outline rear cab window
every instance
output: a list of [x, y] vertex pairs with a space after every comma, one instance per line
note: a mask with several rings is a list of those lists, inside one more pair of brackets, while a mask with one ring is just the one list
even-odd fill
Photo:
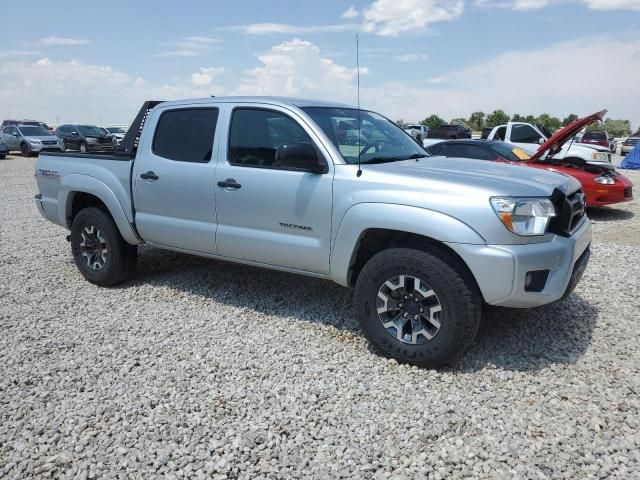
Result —
[[210, 107], [198, 108], [181, 108], [164, 111], [159, 118], [153, 138], [152, 151], [156, 155], [170, 160], [195, 163], [207, 163], [211, 160], [215, 133], [219, 113], [219, 109]]

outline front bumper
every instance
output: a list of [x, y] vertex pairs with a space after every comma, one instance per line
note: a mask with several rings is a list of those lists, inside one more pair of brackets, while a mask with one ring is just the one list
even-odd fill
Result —
[[112, 152], [114, 151], [116, 146], [112, 143], [107, 143], [103, 144], [95, 143], [96, 144], [87, 143], [87, 151], [94, 152], [98, 151], [105, 152]]
[[[588, 261], [590, 244], [592, 239], [592, 229], [590, 221], [586, 217], [579, 229], [570, 237], [555, 236], [552, 241], [520, 245], [487, 245], [447, 244], [460, 255], [472, 272], [487, 304], [497, 306], [515, 308], [527, 308], [536, 307], [555, 302], [564, 298], [571, 293], [580, 279]], [[528, 272], [549, 270], [544, 288], [537, 292], [526, 290], [525, 283]]]
[[30, 152], [36, 153], [43, 152], [59, 152], [63, 151], [60, 144], [51, 144], [51, 145], [27, 143]]

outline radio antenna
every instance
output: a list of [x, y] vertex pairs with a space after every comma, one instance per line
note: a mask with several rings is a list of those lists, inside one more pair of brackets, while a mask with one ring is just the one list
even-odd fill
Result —
[[360, 97], [360, 81], [359, 58], [359, 37], [356, 32], [356, 61], [357, 69], [356, 67], [357, 81], [357, 100], [358, 122], [358, 164], [357, 177], [360, 177], [362, 175], [361, 164], [361, 122]]

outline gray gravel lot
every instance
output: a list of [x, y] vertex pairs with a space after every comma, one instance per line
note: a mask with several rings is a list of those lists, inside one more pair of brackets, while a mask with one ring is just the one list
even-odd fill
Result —
[[[351, 292], [326, 282], [143, 248], [135, 280], [114, 289], [101, 289], [84, 281], [72, 262], [65, 231], [42, 220], [34, 205], [33, 159], [10, 158], [0, 163], [0, 478], [409, 478], [512, 478], [525, 479], [640, 478], [640, 359], [639, 353], [640, 201], [593, 212], [595, 239], [591, 264], [575, 293], [563, 303], [531, 311], [489, 313], [481, 327], [475, 345], [454, 369], [431, 371], [396, 364], [371, 353], [352, 318]], [[640, 187], [640, 173], [625, 173]]]

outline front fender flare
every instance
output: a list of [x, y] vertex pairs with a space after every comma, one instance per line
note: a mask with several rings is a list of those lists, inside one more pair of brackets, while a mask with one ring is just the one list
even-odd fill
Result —
[[330, 278], [335, 282], [344, 286], [349, 286], [349, 269], [354, 259], [360, 239], [365, 231], [369, 229], [383, 229], [416, 234], [427, 237], [440, 242], [472, 244], [486, 244], [485, 239], [477, 232], [468, 225], [455, 218], [437, 211], [416, 207], [396, 204], [376, 203], [362, 203], [351, 206], [345, 213], [338, 227], [332, 247], [330, 267]]
[[65, 225], [70, 228], [68, 220], [71, 214], [73, 200], [73, 196], [77, 193], [87, 193], [93, 195], [99, 199], [104, 203], [115, 222], [123, 238], [130, 244], [135, 245], [141, 243], [132, 226], [129, 222], [124, 209], [114, 193], [105, 183], [94, 177], [78, 174], [71, 174], [63, 176], [58, 193], [58, 214], [61, 225]]

